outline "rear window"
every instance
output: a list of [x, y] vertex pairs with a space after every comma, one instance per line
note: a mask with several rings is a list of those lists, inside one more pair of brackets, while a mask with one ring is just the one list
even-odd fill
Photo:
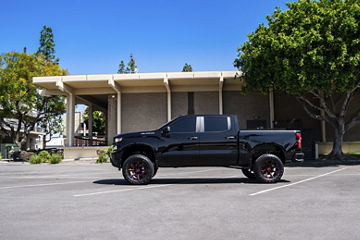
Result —
[[225, 131], [230, 129], [230, 118], [229, 118], [225, 116], [207, 116], [209, 117], [205, 117], [204, 121], [205, 129], [204, 127], [205, 132], [206, 132]]

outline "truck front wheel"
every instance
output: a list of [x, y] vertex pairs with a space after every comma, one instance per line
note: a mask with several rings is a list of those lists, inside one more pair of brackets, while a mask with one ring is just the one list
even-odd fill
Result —
[[274, 183], [280, 180], [283, 174], [284, 170], [284, 166], [281, 160], [276, 155], [272, 154], [264, 154], [262, 155], [256, 159], [254, 166], [254, 172], [257, 179], [262, 182], [267, 183]]
[[147, 184], [150, 182], [154, 174], [154, 166], [152, 162], [151, 162], [149, 158], [141, 154], [136, 154], [129, 156], [125, 161], [122, 168], [122, 172], [124, 177], [127, 182], [134, 185]]

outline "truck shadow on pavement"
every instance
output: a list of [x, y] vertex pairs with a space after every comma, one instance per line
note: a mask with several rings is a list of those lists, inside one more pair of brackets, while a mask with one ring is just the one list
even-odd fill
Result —
[[[150, 184], [225, 184], [234, 183], [255, 184], [264, 184], [266, 183], [261, 183], [255, 180], [253, 180], [246, 178], [230, 177], [232, 178], [156, 178], [152, 180], [151, 180]], [[98, 180], [93, 182], [94, 184], [115, 185], [130, 185], [125, 180], [121, 179], [105, 179], [101, 180]], [[285, 180], [280, 180], [279, 183], [289, 182], [291, 181]]]

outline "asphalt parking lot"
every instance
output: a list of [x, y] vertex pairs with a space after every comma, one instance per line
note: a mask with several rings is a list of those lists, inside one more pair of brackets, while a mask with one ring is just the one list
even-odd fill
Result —
[[283, 181], [275, 184], [261, 184], [247, 180], [238, 169], [197, 167], [198, 168], [161, 168], [149, 186], [127, 186], [120, 172], [109, 164], [79, 163], [73, 162], [56, 165], [31, 165], [19, 163], [8, 163], [0, 162], [0, 239], [181, 239], [340, 239], [360, 239], [359, 227], [360, 223], [360, 165], [309, 165], [286, 167]]

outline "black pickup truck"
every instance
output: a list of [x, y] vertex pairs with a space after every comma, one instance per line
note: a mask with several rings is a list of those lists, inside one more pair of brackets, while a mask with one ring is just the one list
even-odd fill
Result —
[[131, 184], [148, 184], [155, 175], [159, 167], [219, 166], [241, 168], [246, 177], [268, 183], [278, 182], [283, 175], [285, 162], [292, 161], [303, 161], [304, 155], [301, 150], [302, 144], [301, 132], [297, 130], [239, 130], [237, 117], [233, 115], [185, 115], [177, 118], [167, 123], [157, 130], [127, 133], [116, 135], [114, 139], [114, 150], [111, 155], [111, 164], [121, 170], [126, 181]]

